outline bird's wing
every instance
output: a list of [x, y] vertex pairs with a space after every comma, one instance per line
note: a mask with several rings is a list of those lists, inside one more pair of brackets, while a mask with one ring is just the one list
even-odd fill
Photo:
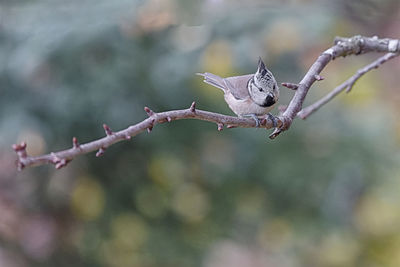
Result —
[[241, 99], [245, 99], [249, 97], [249, 94], [247, 86], [248, 85], [248, 81], [252, 78], [253, 74], [247, 74], [249, 75], [236, 76], [225, 78], [223, 79], [227, 87], [235, 98], [239, 100]]
[[227, 90], [226, 83], [225, 83], [223, 78], [217, 75], [210, 73], [207, 72], [203, 73], [198, 73], [196, 74], [204, 77], [204, 82], [214, 86], [221, 89], [225, 92]]

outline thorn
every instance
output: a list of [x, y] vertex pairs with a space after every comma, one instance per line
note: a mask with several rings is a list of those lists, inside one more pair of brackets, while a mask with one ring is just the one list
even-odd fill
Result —
[[21, 150], [25, 150], [27, 145], [26, 142], [22, 142], [19, 144], [13, 144], [12, 147], [16, 152]]
[[124, 136], [125, 140], [130, 140], [131, 138], [131, 136], [127, 134]]
[[68, 161], [66, 159], [62, 159], [57, 163], [55, 164], [55, 168], [57, 169], [61, 169], [63, 167], [67, 165]]
[[147, 128], [147, 132], [150, 133], [152, 130], [154, 126], [155, 120], [156, 119], [152, 119], [151, 121], [151, 125]]
[[324, 80], [324, 77], [321, 76], [317, 74], [313, 76], [315, 77], [314, 78], [318, 81], [320, 81]]
[[222, 131], [223, 130], [223, 126], [225, 126], [221, 123], [216, 124], [218, 125], [218, 131]]
[[172, 121], [171, 117], [167, 116], [167, 121], [170, 122]]
[[51, 154], [52, 158], [52, 163], [55, 164], [55, 168], [58, 169], [59, 169], [67, 165], [70, 160], [68, 160], [64, 158], [62, 158], [62, 159], [57, 156], [56, 155], [56, 154], [52, 152]]
[[144, 107], [145, 112], [146, 112], [149, 117], [154, 115], [154, 113], [150, 108], [146, 107]]
[[96, 157], [100, 157], [100, 156], [104, 155], [105, 151], [105, 148], [103, 147], [101, 147], [96, 154]]
[[53, 152], [50, 153], [52, 157], [52, 163], [55, 164], [59, 163], [61, 160], [58, 156], [55, 156], [57, 155]]
[[293, 90], [297, 90], [299, 86], [298, 84], [290, 83], [281, 83], [281, 85], [288, 88]]
[[72, 141], [73, 143], [73, 148], [77, 149], [81, 146], [80, 145], [76, 137], [73, 137]]
[[19, 144], [13, 144], [12, 146], [13, 150], [17, 153], [18, 157], [22, 158], [26, 158], [27, 156], [26, 148], [27, 146], [26, 142], [22, 142]]
[[227, 125], [228, 130], [229, 129], [236, 128], [238, 126], [231, 125]]
[[194, 113], [195, 113], [196, 103], [197, 102], [193, 101], [190, 107], [190, 111]]
[[113, 134], [113, 133], [108, 125], [104, 124], [103, 123], [103, 127], [107, 136], [109, 136]]

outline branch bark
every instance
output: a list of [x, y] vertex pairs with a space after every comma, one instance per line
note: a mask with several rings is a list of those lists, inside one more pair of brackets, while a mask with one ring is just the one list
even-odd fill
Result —
[[320, 77], [320, 73], [328, 63], [338, 57], [344, 57], [350, 55], [357, 55], [372, 52], [386, 52], [399, 54], [400, 48], [400, 40], [384, 38], [386, 39], [380, 39], [376, 36], [372, 37], [364, 37], [358, 35], [350, 38], [338, 37], [335, 38], [335, 45], [323, 52], [317, 59], [300, 82], [298, 86], [295, 94], [284, 113], [279, 118], [282, 123], [282, 127], [276, 127], [270, 138], [274, 138], [283, 131], [287, 130], [291, 126], [292, 122], [302, 108], [303, 103], [308, 91], [314, 82], [320, 79], [316, 77]]
[[346, 93], [350, 92], [357, 80], [361, 78], [365, 74], [370, 71], [377, 68], [384, 63], [389, 60], [400, 55], [395, 53], [388, 53], [383, 56], [359, 70], [356, 73], [343, 83], [335, 88], [328, 94], [316, 102], [298, 112], [297, 116], [301, 118], [301, 119], [305, 119], [320, 108], [331, 100], [342, 91], [346, 91]]
[[[65, 166], [74, 158], [79, 155], [85, 154], [97, 150], [96, 156], [99, 157], [103, 155], [108, 147], [118, 142], [125, 140], [129, 140], [133, 137], [146, 130], [150, 133], [155, 125], [176, 120], [187, 119], [195, 119], [212, 122], [217, 124], [217, 130], [222, 131], [224, 126], [231, 128], [239, 127], [246, 128], [256, 127], [255, 119], [249, 118], [240, 118], [196, 109], [194, 101], [189, 108], [180, 110], [175, 110], [157, 113], [146, 107], [144, 109], [149, 117], [142, 121], [125, 129], [121, 130], [117, 132], [113, 132], [109, 126], [105, 124], [103, 126], [106, 136], [100, 139], [84, 144], [79, 144], [77, 138], [73, 136], [72, 143], [72, 148], [65, 150], [44, 155], [38, 156], [28, 156], [26, 152], [27, 143], [16, 144], [12, 146], [18, 157], [18, 169], [21, 170], [25, 167], [46, 164], [50, 163], [55, 165], [56, 168], [59, 169]], [[259, 127], [267, 129], [273, 128], [276, 124], [271, 117], [266, 116], [261, 122]]]
[[[276, 118], [272, 118], [268, 116], [262, 119], [260, 127], [266, 129], [275, 128], [270, 137], [272, 140], [282, 132], [288, 130], [296, 116], [302, 117], [306, 117], [316, 110], [331, 99], [339, 92], [347, 88], [351, 88], [359, 78], [373, 68], [379, 66], [388, 60], [399, 55], [400, 49], [400, 44], [399, 40], [393, 39], [380, 39], [376, 37], [371, 38], [359, 36], [355, 36], [350, 38], [336, 37], [335, 41], [335, 45], [323, 52], [317, 59], [308, 71], [302, 80], [298, 84], [292, 83], [283, 83], [282, 85], [297, 91], [284, 112]], [[256, 127], [255, 120], [248, 118], [240, 118], [196, 109], [194, 101], [189, 108], [180, 110], [175, 110], [158, 113], [154, 112], [145, 106], [145, 110], [149, 117], [142, 121], [123, 130], [117, 132], [113, 132], [110, 127], [105, 124], [103, 126], [106, 136], [100, 139], [84, 144], [79, 144], [77, 138], [73, 137], [72, 144], [72, 148], [40, 156], [28, 156], [26, 150], [26, 143], [14, 144], [13, 148], [18, 157], [17, 166], [20, 171], [25, 167], [53, 163], [57, 169], [61, 168], [67, 165], [71, 160], [79, 155], [88, 153], [97, 150], [96, 156], [98, 157], [104, 154], [106, 149], [113, 144], [124, 140], [128, 140], [140, 133], [146, 130], [150, 132], [156, 124], [161, 123], [170, 122], [174, 120], [187, 119], [197, 119], [216, 123], [219, 131], [221, 131], [225, 125], [227, 128], [240, 127]], [[348, 55], [357, 55], [369, 52], [387, 52], [388, 54], [362, 69], [355, 75], [327, 96], [311, 106], [300, 112], [305, 98], [310, 88], [315, 81], [319, 81], [323, 79], [319, 74], [330, 61], [338, 57], [344, 57]]]

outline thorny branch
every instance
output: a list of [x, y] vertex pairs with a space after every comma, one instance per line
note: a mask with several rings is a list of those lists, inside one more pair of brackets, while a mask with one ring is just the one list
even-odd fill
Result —
[[[322, 106], [344, 89], [350, 90], [356, 81], [363, 75], [372, 69], [378, 67], [388, 60], [399, 55], [400, 51], [400, 44], [399, 40], [393, 39], [380, 39], [377, 37], [370, 37], [355, 36], [350, 38], [337, 37], [335, 40], [335, 45], [322, 53], [313, 64], [299, 84], [293, 83], [283, 83], [282, 85], [291, 89], [296, 90], [295, 94], [287, 107], [280, 116], [274, 119], [268, 116], [262, 119], [260, 127], [265, 129], [276, 128], [270, 136], [271, 140], [290, 127], [295, 117], [305, 118]], [[84, 144], [79, 144], [77, 138], [73, 136], [72, 143], [72, 148], [40, 156], [28, 156], [26, 150], [26, 143], [14, 144], [13, 148], [18, 157], [18, 169], [21, 170], [25, 167], [53, 163], [57, 169], [64, 167], [74, 158], [79, 155], [88, 153], [97, 150], [96, 156], [99, 157], [104, 154], [107, 148], [113, 144], [124, 140], [128, 140], [140, 133], [146, 130], [150, 133], [154, 126], [159, 123], [170, 122], [174, 120], [187, 119], [197, 119], [212, 122], [217, 124], [217, 128], [220, 132], [225, 125], [227, 128], [242, 127], [256, 127], [255, 120], [248, 118], [241, 118], [224, 115], [196, 109], [194, 101], [188, 109], [175, 110], [157, 113], [146, 107], [144, 109], [149, 117], [148, 118], [121, 131], [113, 132], [109, 126], [105, 124], [103, 126], [106, 136], [100, 139]], [[338, 57], [344, 57], [348, 55], [357, 55], [369, 52], [386, 52], [387, 54], [372, 63], [361, 69], [357, 73], [344, 83], [336, 88], [329, 94], [312, 105], [302, 110], [302, 106], [308, 91], [314, 82], [323, 80], [320, 74], [326, 65], [332, 60]]]
[[[256, 127], [255, 119], [247, 118], [239, 118], [196, 109], [194, 101], [189, 108], [185, 109], [168, 111], [157, 113], [146, 107], [144, 109], [148, 116], [148, 118], [121, 131], [113, 132], [109, 126], [103, 123], [103, 126], [106, 136], [100, 139], [84, 144], [80, 144], [75, 136], [72, 139], [72, 148], [54, 153], [33, 157], [26, 154], [26, 143], [12, 145], [18, 156], [18, 169], [20, 170], [28, 166], [40, 165], [50, 163], [54, 164], [57, 169], [64, 167], [70, 161], [78, 155], [85, 154], [97, 150], [96, 156], [99, 157], [103, 155], [108, 147], [116, 143], [124, 140], [128, 140], [140, 133], [147, 130], [150, 133], [155, 125], [158, 124], [183, 119], [197, 119], [216, 123], [219, 131], [223, 130], [223, 127], [232, 128], [238, 127], [247, 128]], [[274, 124], [273, 119], [268, 116], [260, 121], [260, 128], [271, 129]]]
[[[274, 138], [282, 132], [288, 129], [291, 125], [293, 120], [301, 110], [305, 98], [310, 88], [315, 81], [321, 80], [320, 73], [328, 63], [338, 57], [344, 57], [350, 55], [357, 55], [372, 52], [379, 52], [400, 53], [400, 40], [384, 38], [386, 39], [380, 39], [376, 36], [372, 37], [364, 37], [358, 35], [350, 38], [336, 37], [335, 40], [335, 45], [323, 52], [317, 59], [297, 86], [295, 95], [294, 95], [287, 108], [282, 115], [278, 117], [282, 124], [282, 126], [276, 128], [270, 137]], [[292, 83], [290, 88], [294, 88]]]
[[373, 62], [360, 69], [352, 76], [342, 84], [338, 86], [325, 96], [313, 104], [307, 107], [302, 109], [301, 111], [297, 113], [297, 116], [301, 118], [301, 119], [305, 119], [320, 108], [331, 100], [337, 95], [344, 90], [349, 93], [355, 84], [357, 80], [361, 78], [365, 74], [370, 71], [377, 68], [384, 63], [389, 60], [400, 55], [399, 53], [388, 53]]

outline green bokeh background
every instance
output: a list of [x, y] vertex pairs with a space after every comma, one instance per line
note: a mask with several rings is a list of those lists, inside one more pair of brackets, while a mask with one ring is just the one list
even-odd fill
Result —
[[[279, 82], [298, 82], [319, 54], [332, 45], [335, 36], [361, 35], [400, 38], [400, 4], [398, 0], [316, 1], [227, 1], [139, 0], [31, 1], [16, 0], [0, 2], [0, 266], [203, 266], [207, 267], [306, 266], [400, 266], [400, 169], [399, 165], [400, 125], [399, 60], [395, 59], [362, 78], [350, 94], [339, 97], [305, 121], [296, 120], [288, 131], [272, 142], [263, 129], [228, 129], [218, 132], [215, 124], [194, 120], [184, 120], [156, 126], [150, 134], [142, 133], [131, 140], [109, 147], [103, 157], [97, 159], [93, 153], [76, 158], [65, 168], [56, 171], [53, 166], [41, 166], [17, 172], [11, 144], [26, 140], [29, 154], [37, 155], [70, 147], [73, 135], [82, 143], [104, 136], [103, 123], [107, 123], [113, 130], [119, 130], [146, 118], [143, 107], [148, 106], [155, 111], [186, 108], [195, 100], [198, 108], [232, 115], [220, 91], [204, 83], [193, 73], [207, 71], [224, 76], [254, 72], [258, 57], [262, 57]], [[313, 85], [305, 104], [311, 104], [378, 55], [368, 55], [335, 60], [322, 73], [326, 80]], [[287, 104], [294, 93], [282, 87], [280, 104]]]

